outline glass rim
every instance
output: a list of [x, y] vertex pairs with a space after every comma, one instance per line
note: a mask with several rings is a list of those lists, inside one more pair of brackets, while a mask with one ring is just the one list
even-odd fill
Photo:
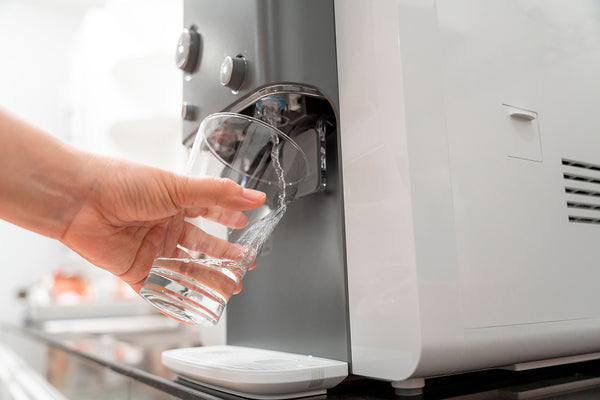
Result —
[[309, 163], [308, 158], [300, 146], [290, 137], [272, 125], [265, 122], [254, 117], [243, 114], [231, 112], [221, 112], [211, 114], [204, 118], [197, 130], [196, 134], [197, 136], [192, 147], [193, 150], [199, 137], [202, 137], [202, 141], [206, 144], [210, 151], [218, 160], [231, 169], [244, 176], [270, 185], [279, 184], [279, 182], [274, 180], [268, 180], [261, 178], [254, 177], [243, 171], [241, 171], [222, 158], [208, 141], [206, 135], [201, 134], [201, 128], [210, 120], [226, 117], [233, 118], [242, 119], [261, 125], [267, 129], [272, 131], [288, 143], [301, 155], [305, 170], [304, 177], [290, 182], [285, 182], [287, 187], [288, 186], [298, 185], [305, 181], [309, 178]]

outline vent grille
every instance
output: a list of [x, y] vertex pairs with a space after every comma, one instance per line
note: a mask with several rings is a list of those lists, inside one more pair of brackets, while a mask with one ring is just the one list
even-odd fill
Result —
[[600, 165], [566, 159], [562, 159], [563, 171], [563, 177], [565, 181], [565, 192], [567, 195], [567, 200], [566, 204], [569, 212], [568, 218], [569, 222], [577, 223], [600, 224]]

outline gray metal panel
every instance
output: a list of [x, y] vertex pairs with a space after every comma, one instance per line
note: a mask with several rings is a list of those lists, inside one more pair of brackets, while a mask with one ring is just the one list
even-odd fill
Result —
[[[346, 361], [350, 360], [347, 315], [345, 260], [343, 234], [343, 203], [338, 154], [338, 132], [327, 136], [328, 186], [326, 190], [297, 200], [289, 206], [286, 214], [259, 258], [257, 268], [246, 275], [242, 293], [233, 297], [228, 306], [227, 335], [229, 344], [240, 345], [306, 354]], [[200, 116], [198, 123], [184, 123], [184, 137], [190, 134], [206, 115], [222, 110], [265, 85], [284, 82], [295, 82], [317, 87], [329, 97], [336, 108], [338, 104], [333, 2], [321, 0], [286, 1], [276, 0], [185, 0], [185, 27], [195, 25], [202, 36], [203, 53], [199, 70], [188, 80], [184, 80], [184, 101], [199, 106]], [[239, 55], [247, 57], [249, 75], [238, 95], [219, 85], [218, 76], [220, 64], [224, 57]]]
[[[183, 141], [194, 132], [203, 118], [212, 113], [221, 111], [258, 88], [272, 83], [293, 82], [311, 85], [319, 88], [330, 97], [337, 108], [337, 83], [333, 2], [321, 0], [284, 1], [276, 0], [185, 0], [184, 5], [184, 27], [195, 26], [201, 37], [201, 57], [198, 70], [183, 79], [183, 100], [200, 108], [197, 121], [183, 121]], [[246, 81], [236, 95], [219, 83], [220, 66], [225, 56], [243, 55], [249, 64]]]
[[244, 279], [244, 290], [230, 301], [227, 312], [227, 343], [319, 356], [349, 362], [347, 319], [347, 309], [343, 235], [342, 195], [338, 180], [335, 134], [328, 146], [328, 165], [332, 166], [328, 171], [329, 186], [327, 190], [298, 200], [291, 204], [263, 254], [259, 257], [256, 269], [248, 273]]

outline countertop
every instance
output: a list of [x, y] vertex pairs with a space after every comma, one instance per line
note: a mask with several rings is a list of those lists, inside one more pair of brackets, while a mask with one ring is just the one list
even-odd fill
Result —
[[[27, 362], [35, 366], [39, 373], [68, 398], [93, 399], [199, 399], [214, 400], [218, 399], [239, 400], [239, 397], [183, 382], [160, 363], [160, 353], [170, 348], [185, 347], [199, 345], [197, 335], [192, 330], [170, 328], [165, 330], [108, 334], [83, 334], [47, 333], [35, 328], [3, 324], [1, 332], [3, 344], [12, 349]], [[491, 370], [427, 379], [423, 394], [411, 399], [493, 399], [497, 398], [520, 399], [532, 398], [541, 399], [600, 399], [600, 361], [589, 361], [581, 363], [528, 371]], [[310, 398], [345, 400], [362, 399], [382, 400], [398, 398], [389, 383], [351, 376], [325, 395]]]

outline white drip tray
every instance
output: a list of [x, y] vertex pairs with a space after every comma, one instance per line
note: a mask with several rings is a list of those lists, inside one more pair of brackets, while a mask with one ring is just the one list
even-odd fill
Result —
[[333, 360], [303, 355], [235, 346], [209, 346], [169, 350], [162, 353], [162, 361], [165, 366], [180, 376], [197, 384], [232, 394], [255, 399], [284, 399], [318, 395], [341, 382], [348, 374], [348, 363]]

